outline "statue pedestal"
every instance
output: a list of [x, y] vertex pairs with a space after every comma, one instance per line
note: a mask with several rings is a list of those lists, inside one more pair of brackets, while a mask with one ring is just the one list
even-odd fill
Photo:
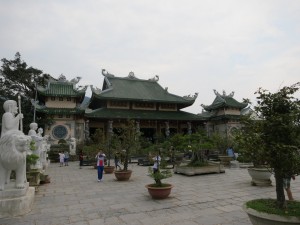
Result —
[[17, 189], [15, 188], [15, 184], [16, 183], [12, 182], [10, 184], [6, 185], [5, 184], [5, 189], [4, 191], [0, 191], [0, 218], [10, 217], [23, 215], [26, 214], [32, 210], [32, 208], [34, 200], [35, 192], [35, 188], [33, 187], [29, 187], [29, 183], [28, 182], [25, 184], [25, 188], [21, 189]]

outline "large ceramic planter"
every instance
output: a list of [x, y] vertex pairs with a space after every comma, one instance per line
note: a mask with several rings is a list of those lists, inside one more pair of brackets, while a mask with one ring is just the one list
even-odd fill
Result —
[[223, 165], [229, 166], [230, 165], [230, 161], [233, 161], [233, 158], [229, 156], [224, 156], [226, 155], [223, 156], [222, 155], [218, 156], [218, 157]]
[[300, 224], [300, 218], [298, 217], [292, 217], [282, 216], [271, 214], [270, 214], [259, 212], [253, 209], [249, 208], [246, 207], [246, 204], [244, 204], [243, 207], [243, 209], [248, 215], [252, 224], [255, 225], [293, 225]]
[[115, 176], [118, 181], [128, 181], [130, 179], [132, 172], [131, 170], [126, 170], [128, 171], [116, 171], [114, 172]]
[[254, 186], [270, 186], [272, 182], [270, 179], [271, 175], [270, 169], [266, 168], [258, 168], [252, 167], [254, 168], [248, 168], [248, 172], [252, 179], [251, 184]]
[[110, 174], [114, 172], [115, 167], [113, 166], [105, 166], [104, 169], [105, 174]]
[[150, 195], [153, 199], [163, 199], [167, 198], [170, 194], [173, 187], [171, 184], [163, 184], [166, 186], [162, 187], [156, 187], [152, 185], [154, 184], [149, 184], [145, 186], [147, 188]]

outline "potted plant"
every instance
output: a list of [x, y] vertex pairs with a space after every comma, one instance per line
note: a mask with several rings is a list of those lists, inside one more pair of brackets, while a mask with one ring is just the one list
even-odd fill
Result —
[[154, 179], [154, 183], [146, 185], [145, 187], [147, 188], [150, 195], [153, 199], [163, 199], [167, 198], [170, 194], [173, 187], [173, 185], [167, 183], [163, 183], [162, 180], [168, 178], [172, 176], [172, 174], [170, 170], [168, 169], [162, 170], [158, 167], [157, 171], [155, 173], [151, 167], [149, 167], [149, 176], [153, 178]]
[[261, 137], [261, 131], [258, 130], [259, 127], [262, 126], [262, 120], [254, 120], [247, 116], [241, 119], [241, 123], [243, 124], [243, 128], [236, 132], [235, 139], [238, 144], [238, 147], [240, 151], [241, 157], [244, 161], [252, 162], [253, 166], [248, 166], [248, 172], [252, 179], [250, 183], [254, 186], [270, 186], [272, 182], [270, 178], [272, 174], [272, 169], [264, 157], [264, 151], [263, 147], [264, 145], [264, 141]]
[[193, 175], [204, 174], [215, 173], [219, 173], [224, 172], [223, 165], [220, 164], [220, 162], [213, 162], [208, 160], [208, 154], [209, 150], [214, 149], [215, 145], [213, 139], [207, 136], [205, 130], [198, 130], [197, 132], [190, 135], [185, 135], [185, 143], [188, 144], [187, 151], [189, 160], [180, 164], [182, 165], [176, 165], [174, 168], [174, 172], [190, 176]]
[[32, 169], [37, 162], [37, 161], [39, 158], [40, 157], [34, 154], [29, 154], [27, 155], [26, 156], [26, 175], [27, 181], [28, 181], [30, 186], [32, 186], [36, 187], [40, 185], [40, 180], [41, 173], [39, 169]]
[[123, 168], [114, 172], [115, 176], [118, 181], [126, 181], [130, 179], [133, 170], [129, 170], [128, 167], [130, 156], [132, 151], [139, 147], [140, 145], [139, 141], [140, 133], [135, 124], [135, 120], [129, 120], [126, 125], [124, 124], [122, 128], [117, 130], [118, 136], [117, 136], [122, 150], [121, 153], [121, 160], [123, 164]]
[[[285, 196], [283, 183], [286, 176], [296, 175], [300, 173], [299, 137], [300, 129], [299, 130], [300, 114], [300, 100], [294, 97], [295, 93], [299, 90], [300, 82], [293, 85], [284, 87], [274, 93], [270, 93], [269, 91], [259, 88], [256, 94], [258, 94], [255, 110], [260, 118], [260, 120], [255, 120], [247, 119], [242, 123], [243, 127], [238, 134], [236, 141], [238, 145], [241, 149], [243, 154], [249, 154], [254, 164], [266, 165], [271, 168], [274, 174], [276, 183], [276, 199], [265, 199], [253, 200], [245, 203], [244, 208], [253, 224], [300, 224], [300, 201], [286, 201]], [[267, 222], [263, 220], [270, 220]]]

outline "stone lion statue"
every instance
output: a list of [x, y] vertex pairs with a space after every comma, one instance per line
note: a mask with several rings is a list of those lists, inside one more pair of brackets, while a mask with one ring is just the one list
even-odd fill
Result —
[[29, 144], [32, 138], [24, 135], [22, 131], [10, 131], [0, 138], [0, 191], [4, 190], [4, 185], [9, 183], [11, 171], [15, 171], [16, 175], [16, 179], [15, 186], [18, 190], [25, 187], [25, 182], [27, 182], [26, 177], [26, 155], [29, 150]]

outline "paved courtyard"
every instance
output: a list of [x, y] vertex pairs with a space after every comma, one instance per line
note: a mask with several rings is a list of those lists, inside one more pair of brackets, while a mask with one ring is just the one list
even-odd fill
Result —
[[[25, 216], [5, 219], [0, 219], [0, 225], [61, 225], [65, 224], [80, 225], [118, 225], [122, 224], [139, 225], [251, 225], [247, 216], [242, 210], [241, 206], [245, 201], [255, 198], [275, 197], [274, 179], [272, 175], [273, 186], [267, 187], [255, 187], [250, 185], [250, 177], [246, 169], [232, 168], [226, 168], [226, 172], [222, 174], [217, 174], [187, 177], [182, 175], [176, 174], [166, 180], [174, 185], [171, 195], [167, 200], [151, 200], [144, 185], [153, 182], [147, 174], [148, 167], [139, 166], [135, 164], [129, 164], [133, 172], [131, 180], [126, 182], [117, 182], [113, 174], [104, 174], [104, 182], [97, 182], [96, 170], [89, 166], [78, 169], [78, 162], [72, 162], [66, 167], [60, 167], [55, 162], [48, 167], [47, 172], [51, 177], [51, 183], [40, 186], [39, 190], [36, 194], [33, 210]], [[292, 181], [292, 189], [295, 199], [300, 199], [300, 178], [296, 177], [296, 181]]]

